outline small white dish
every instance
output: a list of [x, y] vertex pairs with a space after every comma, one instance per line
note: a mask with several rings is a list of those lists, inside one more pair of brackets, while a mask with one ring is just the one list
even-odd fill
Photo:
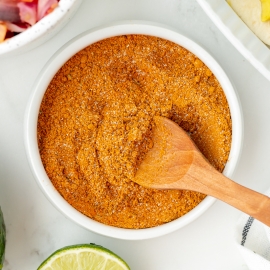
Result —
[[51, 80], [55, 74], [68, 59], [79, 51], [87, 46], [103, 39], [115, 36], [131, 34], [139, 34], [156, 36], [165, 39], [169, 40], [184, 47], [199, 57], [210, 69], [215, 75], [223, 88], [229, 104], [232, 121], [232, 145], [228, 163], [226, 165], [224, 172], [226, 176], [231, 177], [238, 161], [240, 154], [242, 142], [243, 126], [242, 116], [239, 102], [234, 89], [230, 81], [218, 63], [201, 47], [175, 30], [159, 25], [147, 22], [128, 21], [112, 24], [87, 31], [74, 38], [55, 53], [45, 66], [38, 77], [33, 88], [33, 92], [28, 104], [25, 116], [24, 130], [26, 151], [31, 169], [39, 186], [52, 204], [57, 208], [66, 216], [83, 227], [99, 234], [120, 239], [133, 240], [138, 240], [156, 237], [172, 232], [188, 224], [206, 211], [215, 200], [214, 198], [207, 196], [200, 204], [187, 214], [171, 222], [157, 227], [144, 229], [126, 229], [118, 228], [102, 224], [87, 217], [76, 210], [64, 200], [52, 184], [45, 171], [40, 156], [37, 141], [37, 124], [40, 105], [44, 94]]
[[60, 0], [57, 8], [51, 13], [47, 15], [31, 27], [25, 31], [1, 43], [0, 44], [0, 58], [3, 57], [14, 55], [30, 50], [39, 45], [43, 43], [49, 39], [59, 31], [72, 17], [79, 6], [83, 0]]
[[198, 3], [213, 22], [220, 30], [225, 36], [246, 59], [262, 74], [270, 81], [270, 49], [257, 37], [239, 17], [233, 10], [225, 0], [197, 0]]

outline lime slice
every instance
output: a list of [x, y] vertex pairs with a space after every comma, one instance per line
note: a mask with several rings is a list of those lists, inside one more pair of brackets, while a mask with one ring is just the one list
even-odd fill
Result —
[[38, 270], [94, 270], [130, 270], [130, 269], [126, 262], [121, 259], [120, 257], [109, 250], [101, 246], [93, 244], [85, 244], [79, 245], [68, 246], [58, 250], [49, 257], [39, 266]]

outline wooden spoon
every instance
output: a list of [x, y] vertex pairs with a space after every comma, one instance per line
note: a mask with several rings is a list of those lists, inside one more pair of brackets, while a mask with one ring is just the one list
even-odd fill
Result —
[[227, 203], [270, 226], [270, 198], [264, 195], [240, 185], [229, 179], [215, 169], [205, 158], [192, 141], [185, 131], [172, 121], [163, 117], [156, 117], [155, 120], [156, 125], [153, 131], [153, 147], [146, 155], [135, 176], [134, 181], [139, 184], [146, 187], [158, 189], [182, 189], [195, 191], [212, 196]]

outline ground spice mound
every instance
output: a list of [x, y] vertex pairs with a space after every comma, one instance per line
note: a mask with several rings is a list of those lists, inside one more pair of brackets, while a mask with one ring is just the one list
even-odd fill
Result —
[[227, 101], [221, 87], [213, 74], [195, 55], [178, 45], [160, 38], [141, 35], [128, 35], [106, 39], [89, 46], [72, 57], [58, 72], [50, 83], [42, 101], [38, 121], [38, 143], [42, 161], [45, 169], [54, 186], [71, 205], [90, 218], [109, 225], [126, 228], [142, 228], [153, 227], [173, 220], [187, 213], [205, 198], [204, 194], [188, 191], [178, 191], [174, 190], [164, 191], [143, 188], [132, 181], [138, 166], [144, 155], [152, 146], [151, 133], [153, 117], [158, 115], [170, 118], [188, 132], [199, 148], [216, 169], [222, 171], [228, 158], [231, 142], [231, 120]]

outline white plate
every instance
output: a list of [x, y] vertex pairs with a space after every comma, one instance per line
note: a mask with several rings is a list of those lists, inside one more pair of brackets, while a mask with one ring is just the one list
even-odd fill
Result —
[[228, 4], [225, 0], [197, 0], [198, 3], [206, 13], [209, 17], [220, 30], [228, 39], [248, 61], [261, 73], [270, 81], [270, 49], [256, 36], [238, 16]]

